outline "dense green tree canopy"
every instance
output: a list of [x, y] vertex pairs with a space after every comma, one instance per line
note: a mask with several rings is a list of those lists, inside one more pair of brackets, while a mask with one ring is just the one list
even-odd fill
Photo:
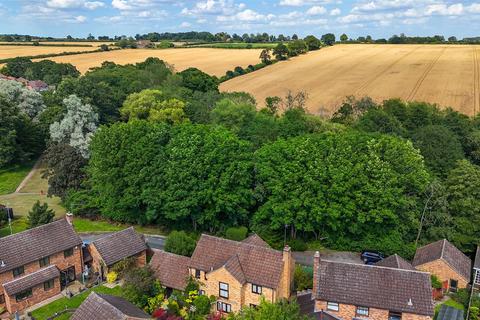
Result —
[[208, 92], [209, 91], [218, 91], [218, 79], [203, 72], [198, 69], [194, 68], [189, 68], [179, 73], [182, 78], [183, 82], [182, 81], [183, 86], [194, 91]]

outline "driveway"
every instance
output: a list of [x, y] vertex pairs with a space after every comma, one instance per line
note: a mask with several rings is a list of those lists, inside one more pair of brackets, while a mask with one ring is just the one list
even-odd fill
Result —
[[[327, 250], [321, 250], [320, 255], [321, 259], [330, 261], [350, 263], [357, 264], [364, 264], [360, 257], [359, 253], [339, 251]], [[299, 264], [307, 266], [313, 266], [313, 257], [315, 253], [314, 251], [307, 251], [303, 252], [293, 252], [293, 256], [296, 262]]]

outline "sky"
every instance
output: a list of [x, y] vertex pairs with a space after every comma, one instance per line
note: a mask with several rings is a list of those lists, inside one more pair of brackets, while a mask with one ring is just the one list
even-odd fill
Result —
[[206, 31], [214, 33], [223, 31], [231, 33], [264, 33], [305, 36], [311, 34], [319, 36], [329, 31], [338, 35], [345, 33], [352, 38], [369, 35], [375, 38], [387, 38], [394, 34], [418, 35], [422, 36], [439, 34], [448, 37], [454, 35], [460, 38], [480, 35], [480, 0], [459, 1], [455, 0], [263, 0], [253, 0], [0, 0], [0, 34], [27, 34], [41, 36], [64, 37], [68, 35], [75, 37], [85, 37], [90, 33], [95, 36], [133, 35], [154, 32]]

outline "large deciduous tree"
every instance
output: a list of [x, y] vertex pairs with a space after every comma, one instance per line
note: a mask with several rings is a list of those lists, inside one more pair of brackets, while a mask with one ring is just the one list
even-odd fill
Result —
[[[401, 248], [403, 244], [377, 241], [386, 237], [395, 238], [399, 241], [414, 240], [410, 238], [418, 223], [418, 215], [417, 201], [427, 184], [429, 177], [420, 154], [410, 143], [393, 137], [378, 135], [371, 135], [354, 132], [345, 132], [334, 134], [309, 135], [286, 140], [280, 140], [257, 151], [256, 156], [256, 194], [261, 204], [255, 216], [255, 224], [266, 224], [275, 230], [283, 230], [284, 225], [289, 225], [293, 236], [299, 231], [312, 233], [319, 237], [325, 237], [330, 245], [341, 247], [353, 239], [357, 241], [355, 245], [349, 244], [350, 248], [368, 243], [373, 239], [377, 239], [376, 246], [380, 249], [391, 251]], [[396, 245], [395, 248], [379, 248], [383, 246]]]
[[30, 90], [25, 87], [20, 83], [15, 81], [5, 80], [0, 79], [0, 95], [4, 96], [7, 100], [16, 105], [20, 111], [28, 116], [29, 118], [34, 119], [38, 116], [44, 111], [46, 107], [43, 101], [42, 95], [32, 90]]

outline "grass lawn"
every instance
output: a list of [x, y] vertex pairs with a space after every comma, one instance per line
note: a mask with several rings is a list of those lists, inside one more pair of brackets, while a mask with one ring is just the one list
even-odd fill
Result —
[[[78, 295], [77, 295], [70, 299], [64, 297], [55, 301], [36, 310], [32, 312], [32, 316], [38, 319], [46, 319], [50, 317], [56, 313], [62, 311], [66, 309], [75, 309], [79, 307], [81, 303], [85, 300], [92, 290], [98, 293], [100, 293], [118, 296], [122, 296], [122, 288], [119, 286], [113, 288], [109, 288], [104, 286], [99, 286], [92, 289], [87, 290]], [[61, 317], [56, 318], [56, 320], [61, 319], [69, 319], [71, 315], [67, 313], [62, 315]]]
[[450, 299], [441, 304], [436, 305], [435, 308], [435, 312], [434, 319], [436, 319], [442, 305], [444, 305], [452, 307], [458, 309], [463, 310], [465, 309], [463, 305], [460, 303], [459, 303], [452, 299]]
[[14, 192], [18, 186], [25, 177], [29, 172], [33, 166], [33, 163], [28, 163], [28, 164], [12, 166], [4, 169], [0, 169], [0, 195], [8, 194]]
[[42, 203], [46, 202], [50, 208], [54, 210], [57, 216], [63, 216], [66, 211], [61, 205], [61, 200], [57, 197], [47, 197], [46, 195], [36, 194], [13, 193], [5, 195], [0, 195], [0, 203], [8, 206], [13, 208], [14, 214], [16, 216], [27, 216], [32, 207], [34, 203], [38, 200]]
[[[26, 230], [28, 227], [28, 222], [26, 217], [21, 217], [12, 221], [12, 231], [13, 233], [17, 233]], [[10, 228], [8, 224], [0, 228], [0, 237], [4, 237], [10, 235]]]
[[[74, 219], [74, 227], [76, 231], [81, 233], [98, 232], [113, 232], [117, 231], [122, 230], [131, 226], [132, 225], [126, 224], [122, 224], [108, 221], [104, 220], [93, 220], [76, 217]], [[165, 229], [159, 227], [151, 226], [144, 226], [134, 225], [135, 230], [140, 233], [151, 234], [155, 234], [164, 235], [168, 233]]]
[[47, 193], [48, 189], [48, 180], [41, 177], [42, 173], [43, 169], [44, 171], [44, 166], [41, 162], [35, 169], [33, 174], [28, 181], [24, 186], [19, 192], [24, 193]]

